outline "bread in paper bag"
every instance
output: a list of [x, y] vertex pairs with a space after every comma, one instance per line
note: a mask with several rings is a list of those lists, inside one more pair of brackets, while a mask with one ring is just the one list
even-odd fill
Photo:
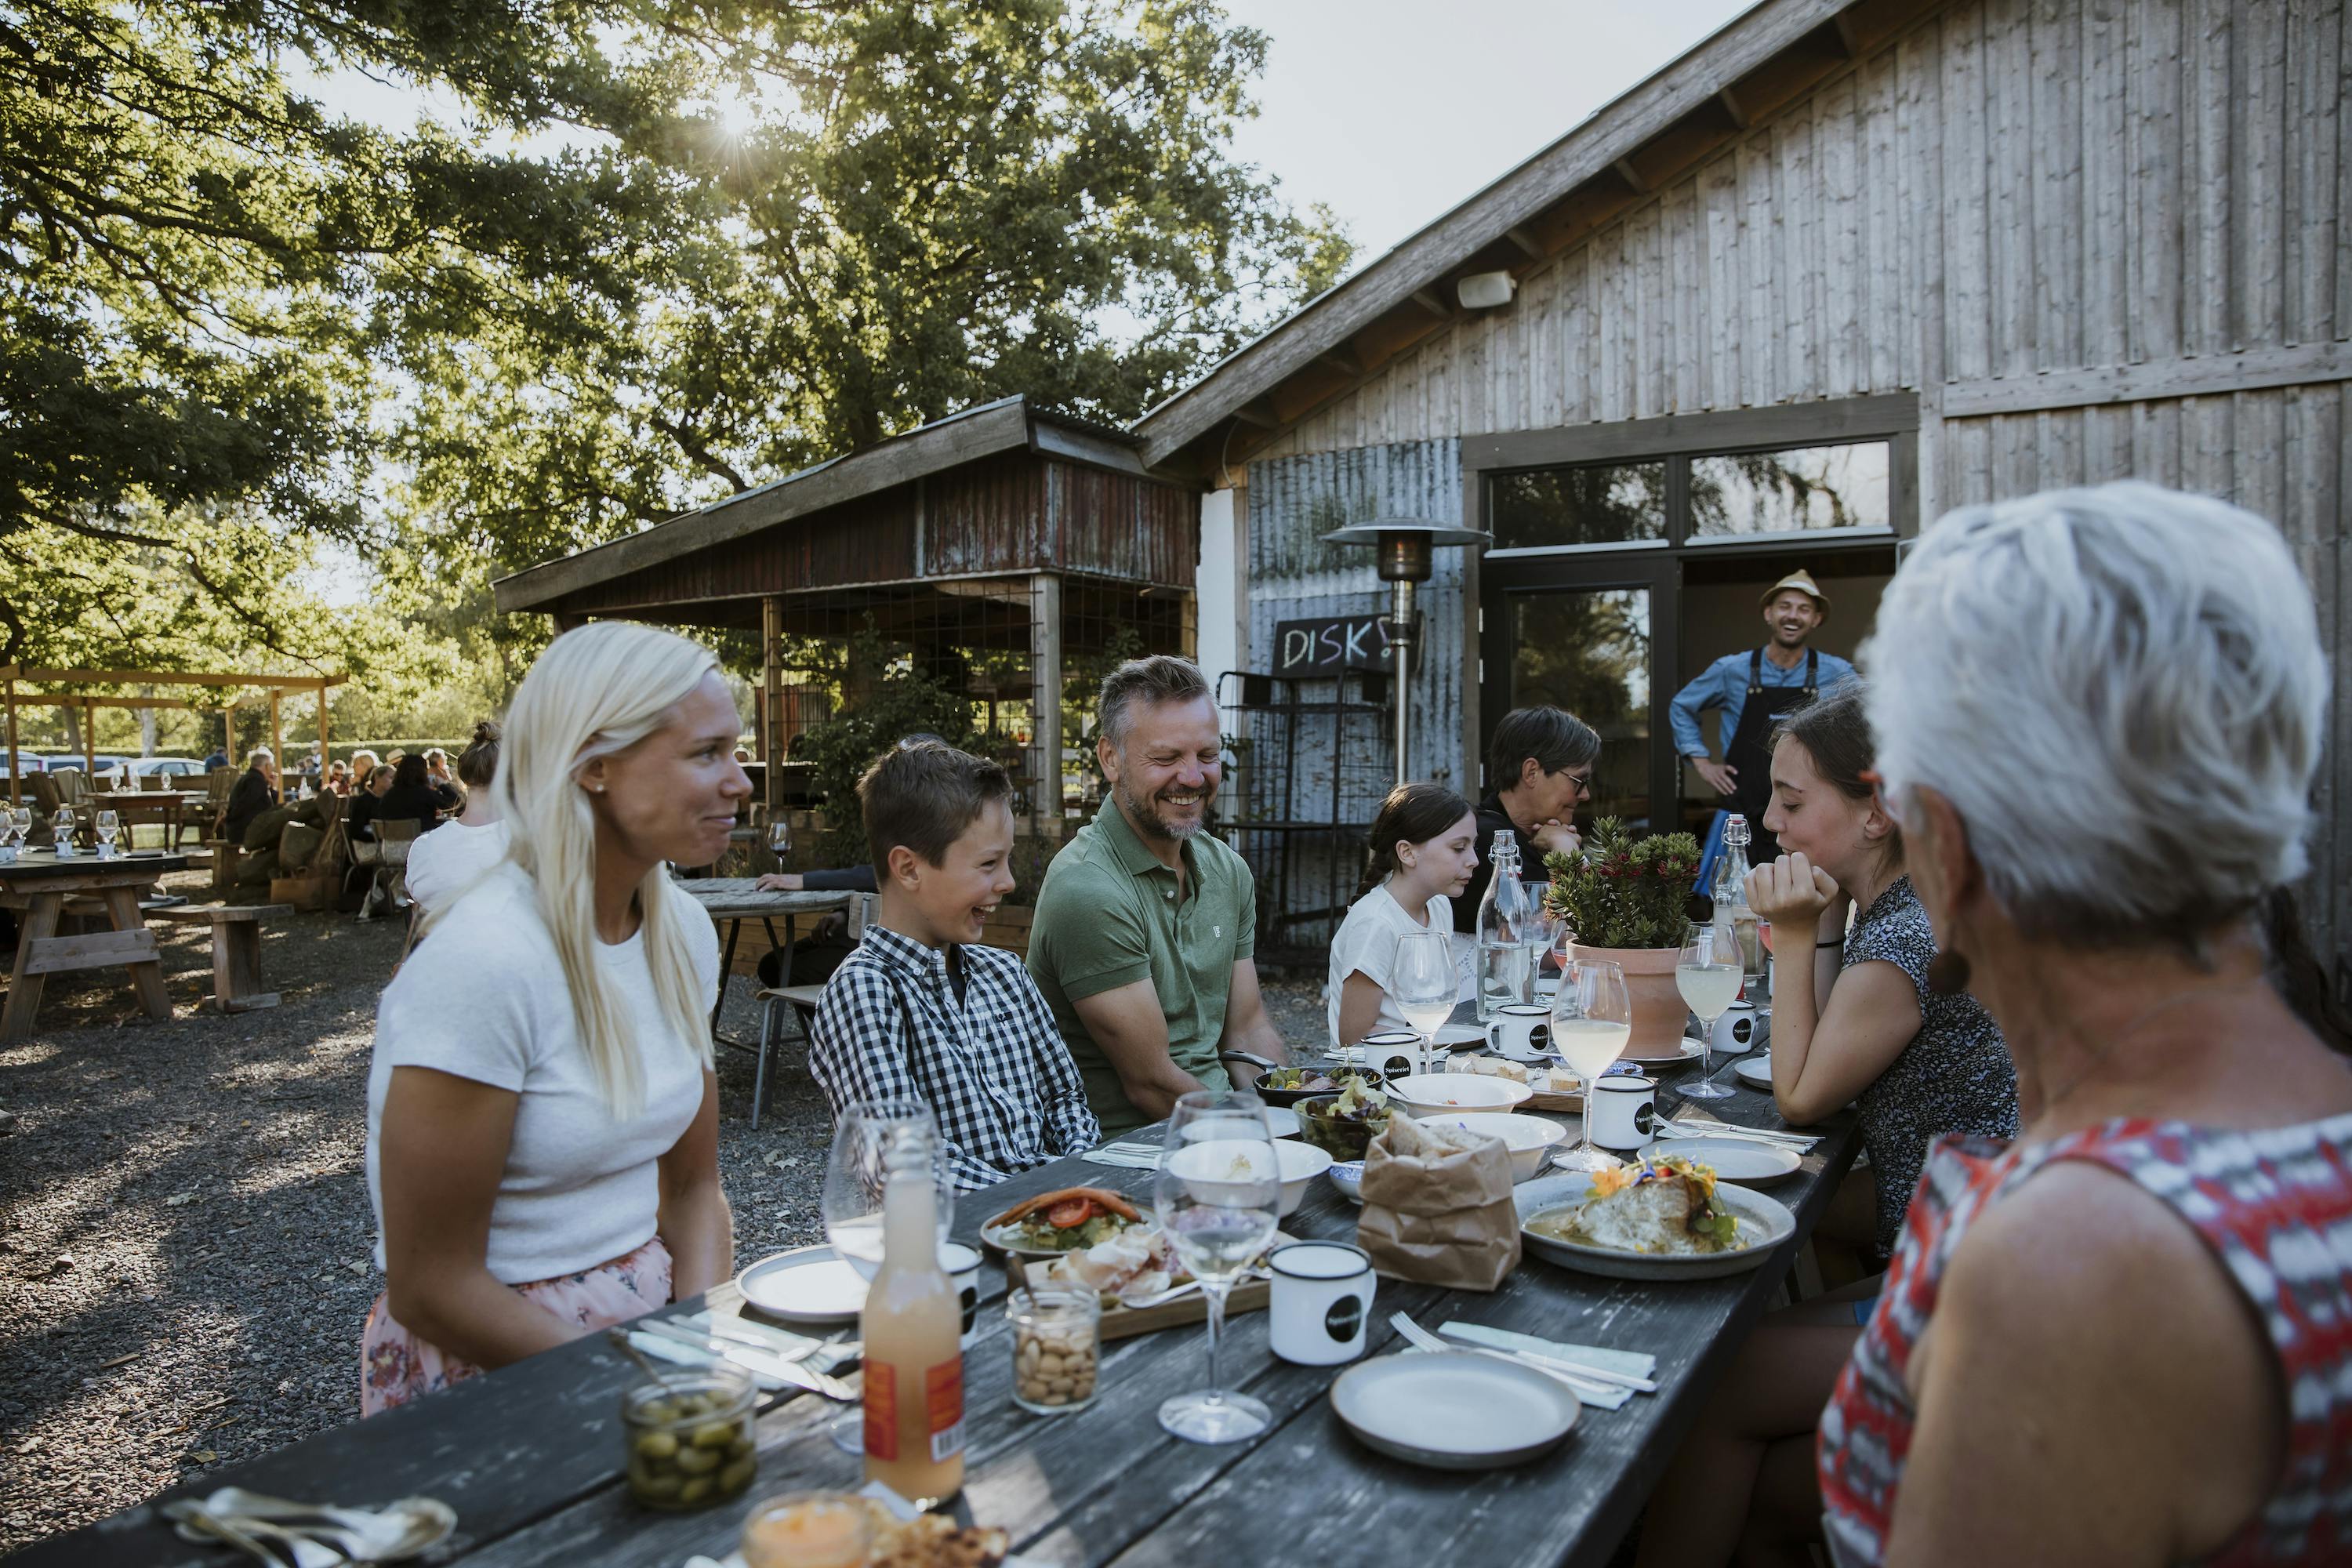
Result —
[[1378, 1272], [1391, 1278], [1477, 1290], [1493, 1290], [1520, 1261], [1521, 1247], [1508, 1149], [1499, 1139], [1457, 1128], [1421, 1123], [1399, 1111], [1368, 1147], [1361, 1185], [1363, 1205], [1356, 1237]]

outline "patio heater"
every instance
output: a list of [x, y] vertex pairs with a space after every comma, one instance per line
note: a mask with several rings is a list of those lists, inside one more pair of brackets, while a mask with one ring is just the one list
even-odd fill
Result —
[[1381, 626], [1394, 655], [1396, 782], [1409, 783], [1409, 745], [1411, 728], [1410, 677], [1420, 617], [1416, 604], [1416, 586], [1433, 575], [1433, 550], [1437, 547], [1485, 545], [1492, 540], [1487, 532], [1429, 520], [1382, 516], [1347, 526], [1322, 536], [1327, 542], [1373, 546], [1378, 552], [1379, 577], [1392, 586], [1390, 614], [1382, 618]]

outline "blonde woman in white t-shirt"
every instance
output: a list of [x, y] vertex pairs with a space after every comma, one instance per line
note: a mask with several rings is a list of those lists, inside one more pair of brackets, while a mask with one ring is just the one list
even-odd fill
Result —
[[1475, 814], [1461, 795], [1440, 784], [1418, 783], [1396, 786], [1387, 796], [1371, 828], [1369, 862], [1360, 894], [1333, 939], [1327, 987], [1327, 1016], [1336, 1046], [1351, 1047], [1370, 1033], [1412, 1027], [1391, 1000], [1388, 988], [1397, 940], [1409, 932], [1453, 933], [1452, 899], [1462, 894], [1477, 865]]
[[443, 910], [382, 999], [370, 1086], [366, 1162], [386, 1280], [362, 1336], [362, 1413], [370, 1414], [704, 1290], [732, 1274], [732, 1223], [717, 1167], [717, 1100], [706, 1018], [719, 986], [719, 950], [709, 917], [666, 875], [664, 861], [709, 864], [723, 851], [750, 781], [731, 756], [740, 722], [711, 652], [646, 626], [610, 621], [566, 632], [537, 661], [513, 700], [494, 788], [510, 837], [509, 857]]

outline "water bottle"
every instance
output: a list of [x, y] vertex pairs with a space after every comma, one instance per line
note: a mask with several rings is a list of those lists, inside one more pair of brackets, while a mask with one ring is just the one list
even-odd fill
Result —
[[1531, 951], [1525, 939], [1531, 909], [1521, 879], [1515, 835], [1507, 828], [1496, 832], [1490, 855], [1492, 875], [1478, 910], [1475, 926], [1477, 948], [1476, 1016], [1481, 1023], [1488, 1022], [1501, 1006], [1530, 1001], [1532, 982]]
[[1724, 830], [1724, 846], [1712, 891], [1714, 923], [1734, 933], [1739, 952], [1746, 990], [1752, 1001], [1758, 994], [1765, 961], [1757, 916], [1748, 902], [1745, 887], [1750, 868], [1747, 849], [1750, 840], [1750, 828], [1743, 814], [1729, 814]]

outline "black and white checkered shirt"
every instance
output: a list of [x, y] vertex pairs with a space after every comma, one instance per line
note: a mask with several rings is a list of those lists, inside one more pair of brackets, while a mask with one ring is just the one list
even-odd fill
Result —
[[965, 984], [960, 1002], [947, 967], [948, 949], [932, 949], [881, 926], [868, 926], [861, 943], [837, 968], [824, 991], [814, 1026], [810, 1068], [836, 1111], [858, 1099], [912, 1098], [932, 1106], [960, 1192], [988, 1186], [1061, 1155], [1084, 1152], [1101, 1141], [1099, 1128], [1053, 1016], [1020, 958], [1005, 951], [968, 943], [957, 949]]

